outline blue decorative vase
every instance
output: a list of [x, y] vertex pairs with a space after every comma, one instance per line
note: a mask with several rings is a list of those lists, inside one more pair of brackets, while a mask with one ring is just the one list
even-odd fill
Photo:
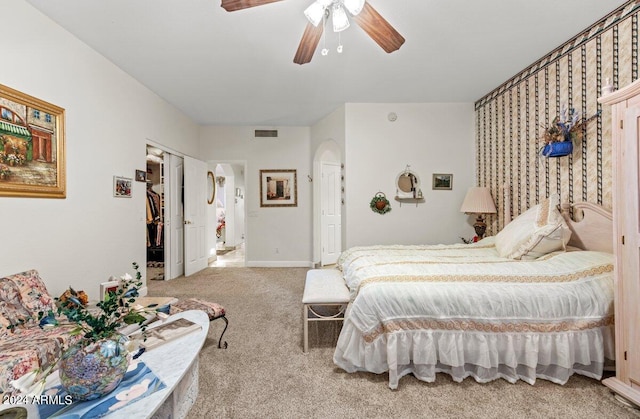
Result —
[[81, 342], [65, 351], [60, 360], [59, 373], [62, 387], [76, 400], [81, 401], [97, 399], [113, 391], [119, 384], [127, 371], [131, 357], [125, 348], [128, 339], [121, 335], [114, 335], [113, 337], [104, 339], [85, 345]]
[[540, 155], [546, 157], [560, 157], [570, 155], [573, 151], [573, 143], [569, 139], [564, 141], [556, 142], [551, 142], [545, 145], [540, 151]]

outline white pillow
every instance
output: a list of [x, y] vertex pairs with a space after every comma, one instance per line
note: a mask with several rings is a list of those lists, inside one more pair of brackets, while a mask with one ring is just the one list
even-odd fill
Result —
[[534, 259], [554, 251], [565, 249], [571, 235], [571, 231], [557, 208], [559, 198], [557, 194], [553, 194], [542, 202], [523, 213], [515, 219], [496, 235], [495, 242], [496, 248], [500, 256], [513, 259]]

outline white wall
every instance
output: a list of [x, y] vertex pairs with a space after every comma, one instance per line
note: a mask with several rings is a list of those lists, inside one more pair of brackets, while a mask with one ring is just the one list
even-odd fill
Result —
[[[455, 104], [346, 104], [345, 131], [345, 205], [347, 223], [343, 220], [347, 247], [370, 244], [417, 244], [452, 243], [461, 242], [459, 237], [473, 237], [472, 219], [458, 211], [468, 188], [475, 184], [474, 109], [471, 103]], [[407, 163], [420, 179], [426, 203], [400, 205], [394, 198], [396, 191], [395, 181], [398, 174], [404, 170]], [[368, 207], [372, 197], [379, 191], [384, 192], [391, 203], [392, 211], [383, 216], [374, 212]], [[453, 173], [453, 187], [452, 191], [432, 190], [432, 173]], [[395, 122], [390, 122], [387, 117], [390, 112], [394, 112], [399, 116]]]
[[39, 270], [51, 294], [58, 295], [69, 285], [88, 292], [90, 297], [97, 298], [100, 282], [104, 282], [109, 276], [132, 272], [131, 262], [136, 261], [144, 268], [146, 261], [145, 220], [145, 183], [133, 182], [133, 195], [131, 199], [112, 197], [112, 177], [118, 175], [133, 178], [136, 169], [144, 170], [147, 138], [188, 155], [197, 155], [198, 126], [177, 110], [22, 0], [5, 0], [2, 7], [3, 59], [0, 83], [66, 109], [66, 137], [67, 199], [17, 198], [0, 197], [0, 215], [3, 219], [0, 252], [0, 275], [7, 275], [33, 268]]
[[[345, 127], [346, 121], [346, 109], [344, 105], [341, 106], [311, 127], [311, 144], [312, 150], [316, 151], [322, 142], [328, 140], [333, 140], [340, 146], [343, 152], [344, 152], [346, 137]], [[310, 158], [313, 159], [313, 152]]]
[[[200, 159], [207, 161], [246, 161], [244, 203], [247, 216], [245, 220], [245, 249], [247, 266], [311, 266], [311, 233], [312, 229], [311, 206], [311, 185], [306, 176], [312, 174], [310, 158], [310, 129], [306, 127], [278, 127], [279, 134], [278, 138], [254, 138], [254, 127], [208, 126], [200, 129]], [[260, 169], [297, 169], [298, 207], [278, 207], [264, 208], [260, 207], [260, 195], [259, 173]]]

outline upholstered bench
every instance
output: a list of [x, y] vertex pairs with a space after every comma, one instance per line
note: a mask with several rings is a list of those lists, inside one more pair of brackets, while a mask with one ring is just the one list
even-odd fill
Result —
[[[349, 291], [347, 287], [340, 271], [336, 269], [312, 269], [307, 272], [304, 291], [302, 300], [303, 306], [303, 322], [304, 332], [303, 351], [308, 353], [308, 330], [309, 322], [314, 321], [341, 321], [344, 317], [345, 310], [350, 299]], [[321, 313], [318, 308], [327, 306], [338, 307], [338, 312], [329, 314]]]
[[225, 323], [225, 326], [221, 335], [220, 336], [218, 344], [218, 348], [222, 348], [226, 349], [228, 345], [226, 341], [224, 342], [224, 346], [222, 346], [222, 338], [228, 327], [228, 321], [226, 317], [226, 313], [224, 307], [219, 304], [195, 298], [190, 298], [185, 300], [181, 300], [176, 303], [171, 304], [170, 309], [170, 314], [173, 314], [189, 310], [200, 310], [206, 312], [211, 322], [218, 319], [223, 319]]

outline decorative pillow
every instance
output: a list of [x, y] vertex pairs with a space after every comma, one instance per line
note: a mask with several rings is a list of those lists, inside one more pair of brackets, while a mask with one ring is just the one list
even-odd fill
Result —
[[23, 306], [34, 318], [37, 318], [38, 312], [42, 311], [55, 310], [55, 302], [48, 292], [36, 269], [28, 271], [6, 277], [5, 279], [9, 280], [15, 284], [20, 294], [20, 298]]
[[557, 194], [553, 194], [539, 204], [531, 208], [516, 218], [494, 237], [496, 248], [500, 256], [513, 259], [534, 259], [554, 251], [565, 249], [571, 235], [571, 231], [557, 208], [559, 198]]

